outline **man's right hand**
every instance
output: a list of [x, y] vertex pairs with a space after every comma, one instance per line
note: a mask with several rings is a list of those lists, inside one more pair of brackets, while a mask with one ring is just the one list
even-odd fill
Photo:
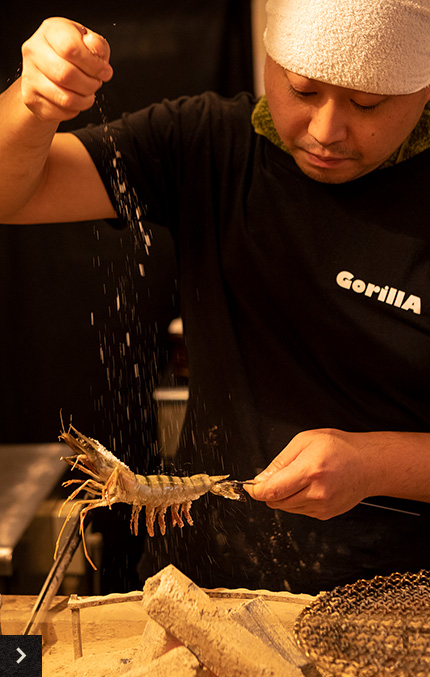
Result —
[[40, 119], [57, 123], [71, 119], [82, 111], [90, 108], [94, 102], [96, 91], [107, 81], [111, 79], [113, 71], [109, 63], [110, 51], [109, 45], [103, 37], [78, 23], [64, 18], [51, 18], [44, 21], [34, 35], [25, 42], [22, 48], [23, 62], [21, 82], [21, 89], [23, 101], [29, 110]]
[[72, 222], [86, 220], [115, 218], [115, 211], [91, 157], [77, 137], [69, 133], [56, 133], [59, 124], [76, 116], [82, 111], [90, 108], [94, 102], [97, 90], [112, 77], [113, 72], [109, 63], [110, 49], [106, 39], [77, 23], [63, 18], [52, 18], [43, 22], [38, 30], [22, 47], [23, 63], [22, 74], [0, 97], [0, 154], [3, 170], [0, 170], [0, 222], [12, 224]]

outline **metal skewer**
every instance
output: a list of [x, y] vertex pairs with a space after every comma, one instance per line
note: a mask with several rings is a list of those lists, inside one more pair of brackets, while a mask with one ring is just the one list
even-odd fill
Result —
[[[80, 543], [82, 538], [80, 530], [80, 510], [69, 519], [70, 525], [66, 534], [63, 539], [63, 546], [52, 566], [42, 587], [22, 635], [35, 635], [49, 610], [51, 604], [64, 578], [67, 569]], [[86, 493], [83, 500], [90, 497], [90, 493]]]

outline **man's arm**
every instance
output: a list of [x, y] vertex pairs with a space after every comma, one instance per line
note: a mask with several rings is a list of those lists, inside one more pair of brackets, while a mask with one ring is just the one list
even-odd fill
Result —
[[430, 433], [387, 432], [350, 433], [334, 429], [318, 429], [299, 433], [257, 478], [256, 485], [247, 485], [246, 489], [253, 498], [267, 503], [269, 507], [322, 519], [327, 519], [346, 512], [369, 496], [385, 496], [430, 502]]
[[60, 122], [71, 119], [93, 104], [96, 90], [113, 75], [108, 61], [110, 53], [108, 45], [102, 37], [67, 19], [56, 18], [47, 20], [23, 46], [23, 67], [21, 77], [0, 96], [0, 156], [2, 160], [0, 173], [0, 223], [42, 223], [115, 217], [114, 210], [91, 158], [79, 140], [71, 134], [55, 134]]

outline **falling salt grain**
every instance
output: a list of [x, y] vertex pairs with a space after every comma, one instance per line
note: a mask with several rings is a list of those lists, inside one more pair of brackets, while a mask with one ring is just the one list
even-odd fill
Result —
[[130, 346], [130, 333], [128, 332], [126, 332], [126, 344], [129, 348]]
[[90, 320], [91, 326], [94, 326], [94, 314], [92, 311], [90, 314]]
[[137, 379], [139, 375], [139, 366], [136, 362], [134, 365], [134, 374]]
[[120, 309], [121, 304], [120, 300], [120, 296], [121, 295], [117, 294], [116, 299], [116, 307], [118, 312]]
[[139, 272], [142, 277], [145, 277], [145, 269], [143, 264], [141, 262], [138, 267], [139, 267]]

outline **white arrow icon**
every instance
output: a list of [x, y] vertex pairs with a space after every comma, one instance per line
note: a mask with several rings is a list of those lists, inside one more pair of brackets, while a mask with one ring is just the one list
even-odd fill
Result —
[[16, 662], [19, 664], [26, 656], [26, 654], [18, 647], [16, 650], [20, 653], [20, 657]]

